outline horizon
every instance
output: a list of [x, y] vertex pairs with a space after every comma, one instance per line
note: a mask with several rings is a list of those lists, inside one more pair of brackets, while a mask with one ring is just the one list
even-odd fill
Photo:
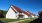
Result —
[[40, 0], [36, 1], [38, 0], [32, 0], [34, 1], [30, 0], [0, 0], [0, 9], [3, 10], [8, 10], [10, 6], [11, 5], [12, 5], [16, 6], [25, 11], [28, 11], [37, 15], [38, 15], [38, 12], [41, 11], [42, 11], [42, 1]]

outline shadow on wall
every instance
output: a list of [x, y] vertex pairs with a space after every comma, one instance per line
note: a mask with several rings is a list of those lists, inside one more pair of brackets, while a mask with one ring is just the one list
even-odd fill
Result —
[[39, 13], [38, 11], [39, 16], [40, 17], [30, 22], [31, 23], [42, 23], [42, 11], [40, 11]]

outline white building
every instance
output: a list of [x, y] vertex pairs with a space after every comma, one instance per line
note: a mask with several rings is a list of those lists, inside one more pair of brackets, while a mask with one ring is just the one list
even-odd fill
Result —
[[6, 18], [8, 19], [12, 19], [23, 18], [29, 18], [30, 14], [29, 12], [24, 11], [19, 8], [15, 6], [11, 6], [6, 14]]

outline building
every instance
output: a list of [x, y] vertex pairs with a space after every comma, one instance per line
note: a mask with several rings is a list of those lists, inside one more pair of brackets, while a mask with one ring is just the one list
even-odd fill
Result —
[[38, 16], [33, 13], [31, 13], [31, 18], [38, 18]]
[[28, 11], [24, 11], [17, 7], [12, 5], [9, 9], [7, 13], [6, 14], [6, 18], [10, 19], [14, 19], [23, 18], [29, 18], [30, 14]]

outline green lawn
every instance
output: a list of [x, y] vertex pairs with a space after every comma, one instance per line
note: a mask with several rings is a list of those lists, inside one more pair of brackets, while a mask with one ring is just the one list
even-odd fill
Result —
[[27, 20], [20, 22], [17, 23], [28, 23], [36, 19], [31, 18], [31, 20]]
[[30, 20], [25, 20], [27, 21], [18, 22], [21, 23], [28, 23], [32, 21]]
[[[25, 19], [12, 19], [0, 18], [1, 21], [7, 22], [11, 22], [16, 21], [23, 20]], [[25, 20], [27, 21], [23, 21], [23, 23], [32, 21], [30, 20]], [[21, 21], [20, 23], [22, 23]], [[32, 18], [31, 17], [31, 19], [32, 19]]]
[[16, 21], [23, 20], [25, 19], [12, 19], [0, 18], [1, 21], [7, 22], [11, 22]]

